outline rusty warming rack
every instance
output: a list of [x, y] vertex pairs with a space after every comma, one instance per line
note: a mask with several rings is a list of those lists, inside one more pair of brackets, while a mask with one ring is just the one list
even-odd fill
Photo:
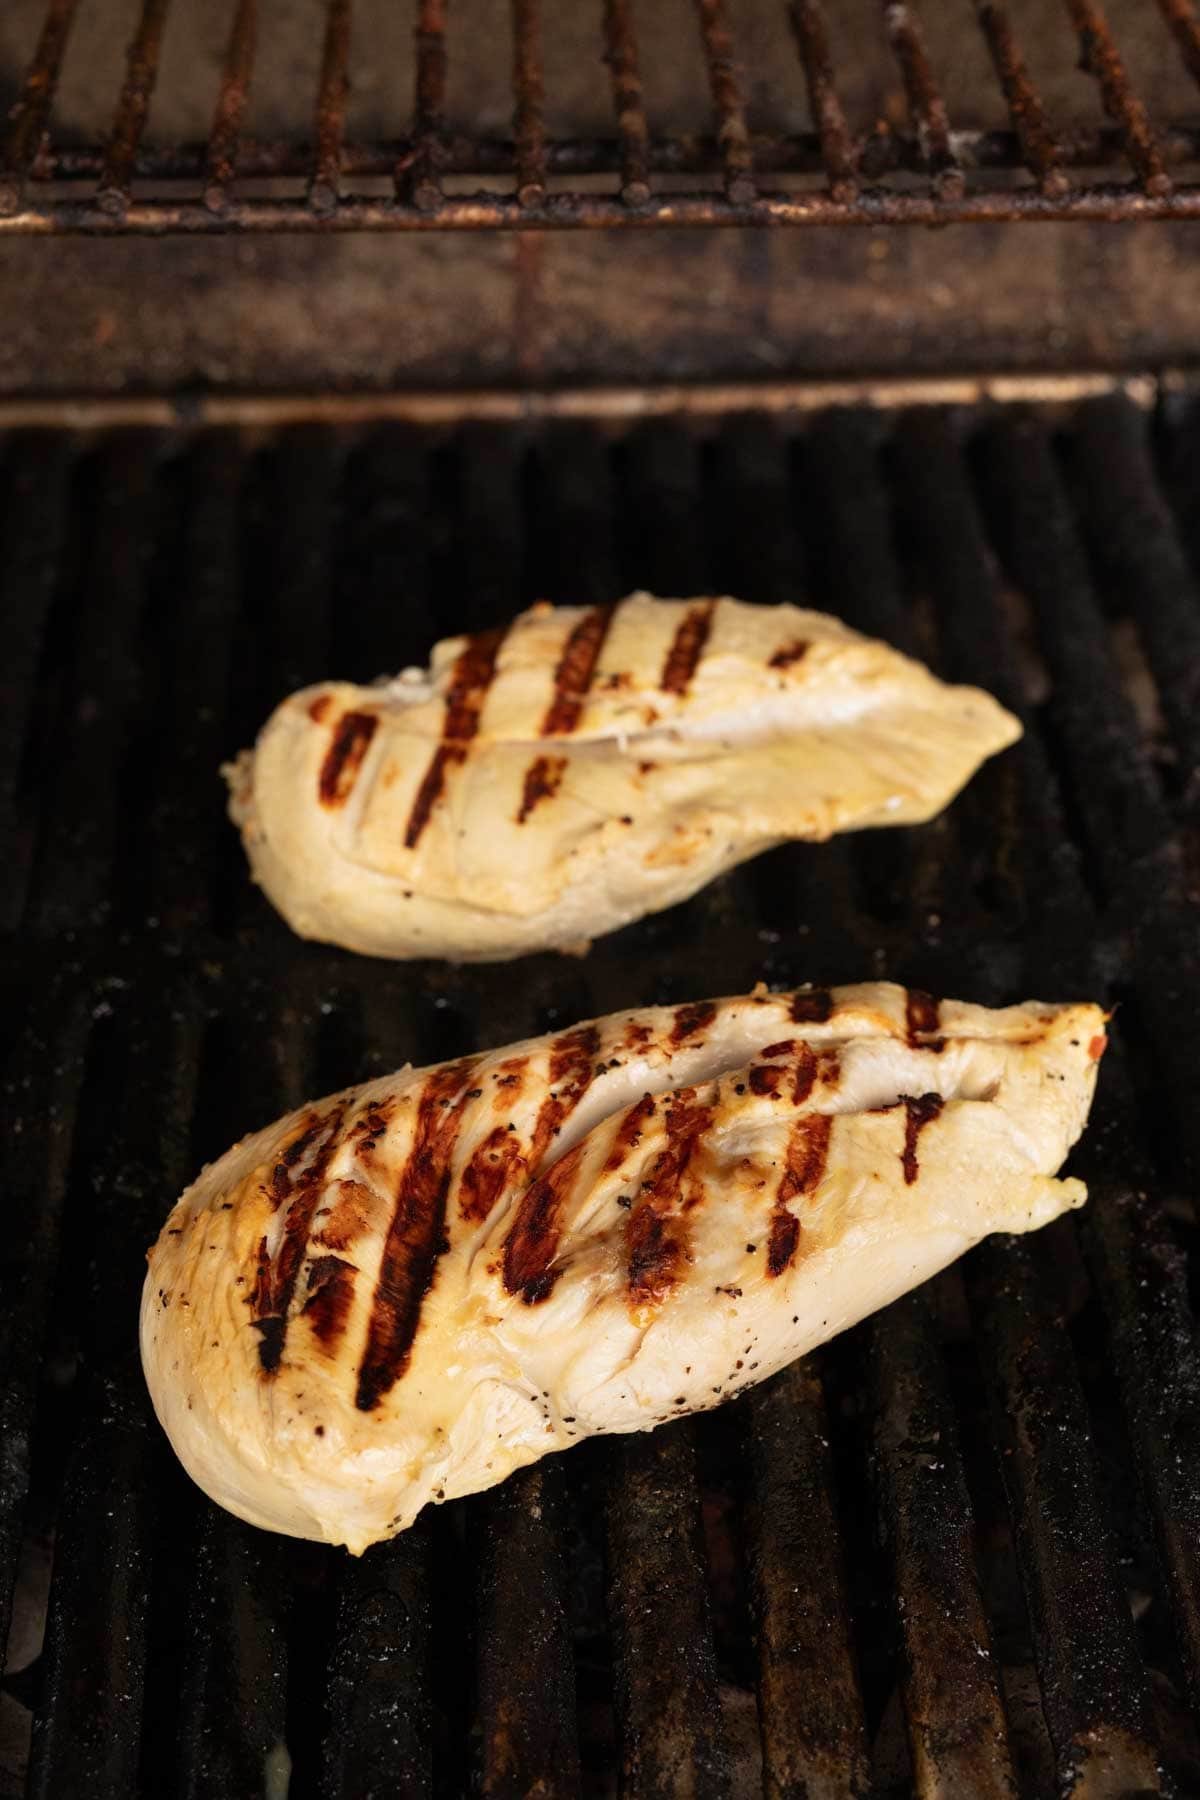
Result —
[[[1200, 217], [1200, 182], [1179, 177], [1200, 159], [1200, 129], [1152, 119], [1122, 56], [1118, 32], [1094, 0], [1063, 0], [1062, 47], [1094, 82], [1097, 117], [1083, 128], [1050, 118], [1003, 0], [976, 0], [977, 18], [1009, 117], [1009, 129], [956, 129], [937, 75], [938, 50], [914, 0], [883, 0], [878, 17], [907, 107], [907, 125], [854, 129], [844, 108], [822, 0], [782, 0], [796, 47], [796, 89], [807, 93], [811, 130], [789, 134], [754, 132], [746, 108], [754, 70], [742, 66], [727, 0], [694, 0], [695, 26], [707, 69], [713, 123], [707, 135], [656, 136], [644, 100], [634, 0], [597, 0], [596, 51], [610, 65], [613, 135], [554, 138], [547, 133], [541, 0], [511, 0], [512, 137], [503, 139], [447, 129], [445, 103], [452, 11], [448, 0], [414, 0], [415, 94], [409, 135], [370, 143], [350, 142], [345, 130], [356, 48], [352, 0], [328, 0], [310, 142], [254, 140], [242, 132], [258, 46], [259, 0], [227, 0], [230, 33], [206, 143], [149, 145], [147, 131], [171, 0], [143, 0], [104, 147], [57, 145], [50, 127], [55, 91], [68, 49], [78, 0], [48, 0], [44, 24], [0, 146], [0, 231], [7, 234], [467, 230], [737, 225], [880, 224], [1074, 219], [1095, 221]], [[1200, 85], [1200, 19], [1193, 0], [1158, 0], [1164, 57], [1177, 56]]]

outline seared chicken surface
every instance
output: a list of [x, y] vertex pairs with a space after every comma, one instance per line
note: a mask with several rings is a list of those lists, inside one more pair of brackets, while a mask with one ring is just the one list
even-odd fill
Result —
[[932, 1275], [990, 1232], [1033, 1230], [1086, 1198], [1079, 1180], [1053, 1178], [1085, 1123], [1105, 1039], [1097, 1006], [1026, 1004], [996, 1011], [877, 984], [748, 996], [609, 1016], [565, 1032], [422, 1070], [408, 1069], [303, 1108], [232, 1148], [181, 1197], [151, 1253], [142, 1306], [142, 1357], [157, 1413], [186, 1469], [216, 1501], [255, 1524], [360, 1550], [409, 1526], [423, 1505], [489, 1487], [519, 1467], [590, 1434], [638, 1430], [722, 1402]]
[[821, 839], [850, 828], [924, 821], [941, 810], [984, 760], [1019, 737], [1018, 721], [978, 689], [945, 686], [920, 664], [818, 612], [718, 599], [667, 601], [636, 593], [614, 607], [534, 607], [503, 629], [437, 644], [429, 671], [410, 670], [382, 687], [328, 683], [296, 693], [278, 707], [257, 741], [229, 770], [232, 815], [242, 831], [255, 879], [297, 933], [380, 956], [492, 960], [550, 948], [579, 949], [595, 936], [686, 898], [725, 869], [785, 839]]

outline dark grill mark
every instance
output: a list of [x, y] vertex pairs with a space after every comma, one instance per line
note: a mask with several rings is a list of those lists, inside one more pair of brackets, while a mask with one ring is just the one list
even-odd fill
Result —
[[785, 1171], [778, 1189], [772, 1215], [767, 1255], [767, 1268], [769, 1276], [778, 1277], [791, 1265], [797, 1250], [801, 1231], [800, 1222], [789, 1209], [791, 1201], [815, 1192], [825, 1170], [833, 1118], [826, 1115], [807, 1115], [797, 1120], [790, 1135], [786, 1156]]
[[656, 1112], [657, 1104], [655, 1097], [648, 1093], [624, 1114], [604, 1166], [604, 1174], [613, 1173], [623, 1165], [632, 1149], [640, 1142], [646, 1125]]
[[711, 631], [715, 602], [711, 602], [690, 608], [678, 627], [664, 662], [659, 684], [662, 690], [680, 695], [685, 694], [692, 680]]
[[818, 1064], [816, 1056], [807, 1044], [801, 1044], [795, 1070], [792, 1101], [798, 1106], [803, 1104], [809, 1097], [815, 1082]]
[[376, 714], [351, 711], [343, 715], [335, 728], [319, 774], [318, 789], [320, 802], [328, 808], [343, 805], [350, 794], [379, 722]]
[[599, 1032], [593, 1024], [574, 1029], [556, 1040], [551, 1046], [549, 1072], [551, 1090], [541, 1104], [536, 1121], [528, 1159], [531, 1171], [538, 1169], [550, 1144], [591, 1084], [600, 1042]]
[[448, 689], [441, 744], [435, 751], [417, 792], [405, 831], [405, 847], [415, 848], [442, 793], [449, 767], [466, 762], [468, 744], [476, 736], [483, 704], [494, 675], [499, 651], [507, 630], [505, 626], [469, 638], [455, 665]]
[[714, 1020], [716, 1013], [716, 1004], [710, 1001], [686, 1004], [676, 1009], [671, 1034], [671, 1043], [677, 1045], [705, 1030]]
[[274, 1211], [291, 1195], [293, 1184], [291, 1171], [308, 1149], [321, 1131], [323, 1122], [319, 1114], [309, 1113], [299, 1133], [282, 1152], [274, 1167], [270, 1185], [270, 1192]]
[[918, 1097], [902, 1096], [905, 1113], [905, 1128], [902, 1164], [905, 1182], [910, 1186], [917, 1180], [919, 1173], [918, 1142], [921, 1131], [939, 1116], [944, 1106], [944, 1099], [937, 1093], [928, 1093]]
[[915, 1048], [926, 1048], [939, 1053], [944, 1047], [944, 1039], [938, 1035], [940, 1022], [940, 1006], [941, 1002], [922, 990], [908, 989], [906, 997], [906, 1033], [909, 1046]]
[[562, 1270], [552, 1267], [559, 1243], [561, 1212], [583, 1153], [582, 1142], [560, 1159], [525, 1192], [504, 1248], [504, 1286], [511, 1295], [520, 1294], [526, 1306], [539, 1304], [549, 1297]]
[[759, 1053], [763, 1058], [771, 1058], [791, 1055], [797, 1051], [797, 1041], [793, 1039], [786, 1039], [769, 1045], [763, 1048]]
[[786, 669], [804, 658], [810, 647], [809, 642], [801, 639], [794, 639], [780, 647], [769, 659], [769, 667], [777, 669]]
[[326, 717], [332, 702], [332, 697], [328, 694], [321, 694], [308, 705], [308, 713], [311, 720], [315, 723], [321, 723]]
[[438, 745], [427, 768], [417, 792], [405, 831], [405, 846], [410, 849], [415, 848], [443, 791], [447, 769], [466, 761], [466, 749], [460, 745]]
[[504, 1126], [496, 1126], [476, 1149], [461, 1177], [459, 1188], [459, 1212], [466, 1221], [481, 1222], [489, 1216], [501, 1194], [525, 1166], [519, 1137]]
[[592, 608], [572, 629], [567, 639], [554, 676], [555, 693], [539, 732], [542, 737], [569, 733], [575, 730], [593, 679], [597, 662], [616, 610], [614, 605]]
[[751, 1090], [755, 1095], [776, 1097], [785, 1071], [777, 1066], [753, 1066], [749, 1071], [748, 1082]]
[[826, 1023], [830, 1019], [833, 1009], [832, 995], [825, 989], [813, 989], [794, 993], [792, 998], [790, 1012], [792, 1020], [797, 1023]]
[[626, 1027], [624, 1038], [625, 1047], [632, 1049], [639, 1049], [645, 1047], [650, 1041], [653, 1035], [651, 1028], [645, 1024], [635, 1020], [631, 1020]]
[[445, 1248], [445, 1213], [451, 1174], [450, 1162], [476, 1063], [472, 1058], [431, 1072], [418, 1105], [411, 1148], [400, 1180], [396, 1203], [384, 1247], [357, 1384], [356, 1405], [361, 1411], [372, 1411], [408, 1367], [424, 1300], [435, 1279], [438, 1261]]
[[671, 1233], [668, 1220], [648, 1205], [643, 1205], [631, 1213], [626, 1237], [628, 1286], [631, 1298], [636, 1305], [656, 1304], [663, 1300], [678, 1280], [686, 1248], [685, 1241]]
[[260, 1332], [259, 1357], [264, 1374], [273, 1375], [281, 1364], [286, 1335], [288, 1316], [299, 1273], [303, 1263], [314, 1218], [323, 1193], [326, 1171], [338, 1144], [345, 1108], [339, 1106], [289, 1147], [275, 1173], [297, 1163], [303, 1148], [316, 1141], [316, 1132], [324, 1133], [308, 1167], [296, 1177], [289, 1176], [292, 1197], [284, 1220], [282, 1239], [271, 1269], [263, 1271], [263, 1246], [259, 1253], [259, 1269], [254, 1291], [253, 1326]]
[[567, 759], [563, 757], [538, 756], [527, 771], [524, 780], [522, 799], [517, 816], [517, 824], [524, 823], [542, 799], [552, 798], [557, 792], [567, 765]]
[[338, 1198], [328, 1212], [320, 1218], [317, 1229], [312, 1233], [312, 1242], [330, 1250], [339, 1251], [347, 1249], [361, 1233], [368, 1229], [378, 1204], [372, 1190], [361, 1183], [351, 1180], [343, 1180], [336, 1183]]
[[344, 1331], [354, 1293], [356, 1266], [335, 1255], [323, 1255], [310, 1262], [307, 1279], [307, 1294], [301, 1315], [308, 1320], [315, 1335], [324, 1348], [331, 1349], [340, 1339]]
[[660, 1302], [677, 1282], [688, 1253], [687, 1236], [680, 1213], [685, 1177], [698, 1145], [712, 1118], [711, 1108], [696, 1104], [695, 1089], [680, 1089], [671, 1099], [671, 1110], [666, 1114], [667, 1144], [656, 1160], [625, 1225], [626, 1275], [630, 1299], [636, 1307]]

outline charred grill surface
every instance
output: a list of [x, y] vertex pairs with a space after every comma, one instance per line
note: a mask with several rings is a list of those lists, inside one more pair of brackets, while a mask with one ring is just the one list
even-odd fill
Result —
[[[630, 1792], [793, 1795], [1195, 1791], [1200, 1694], [1200, 1375], [1194, 1341], [1196, 1111], [1196, 660], [1200, 615], [1195, 463], [1200, 408], [1175, 395], [1154, 416], [1118, 392], [1065, 410], [875, 413], [553, 427], [10, 434], [0, 449], [7, 663], [0, 728], [8, 1204], [0, 1394], [0, 1605], [14, 1624], [5, 1706], [31, 1732], [30, 1794], [239, 1796], [290, 1780], [294, 1796], [610, 1793], [620, 1770]], [[726, 1410], [626, 1443], [596, 1444], [432, 1517], [360, 1561], [259, 1535], [208, 1506], [176, 1468], [149, 1415], [134, 1343], [143, 1253], [184, 1180], [246, 1129], [341, 1084], [541, 1031], [559, 1034], [558, 1105], [576, 1104], [591, 1067], [576, 1022], [626, 1005], [672, 1002], [683, 1039], [712, 992], [809, 981], [795, 1020], [821, 1019], [830, 984], [881, 974], [908, 984], [913, 1041], [936, 1042], [939, 996], [1109, 995], [1121, 1002], [1081, 1168], [1092, 1204], [1033, 1241], [990, 1243], [961, 1269]], [[984, 684], [1025, 717], [1029, 733], [928, 828], [778, 850], [572, 960], [465, 969], [374, 964], [295, 941], [248, 883], [215, 770], [287, 689], [334, 672], [360, 681], [419, 657], [435, 633], [488, 630], [545, 593], [592, 608], [563, 666], [546, 752], [588, 683], [610, 604], [639, 581], [663, 591], [809, 600], [928, 657], [941, 675]], [[628, 20], [612, 7], [632, 170], [653, 166], [637, 134]], [[405, 1294], [367, 1383], [385, 1384], [404, 1357]], [[437, 1250], [438, 1192], [399, 1223]], [[671, 669], [686, 684], [706, 622], [698, 613]], [[470, 734], [474, 672], [463, 671], [456, 739]], [[281, 1164], [280, 1207], [304, 1213], [305, 1193]], [[916, 39], [905, 40], [913, 88], [931, 108]], [[907, 1108], [914, 1155], [930, 1109], [919, 1094]], [[721, 44], [724, 10], [705, 8], [706, 42]], [[281, 1296], [262, 1294], [265, 1352]], [[54, 1534], [48, 1607], [36, 1588]], [[424, 8], [432, 58], [441, 8]], [[811, 8], [795, 9], [817, 59]], [[743, 174], [735, 131], [725, 172]]]

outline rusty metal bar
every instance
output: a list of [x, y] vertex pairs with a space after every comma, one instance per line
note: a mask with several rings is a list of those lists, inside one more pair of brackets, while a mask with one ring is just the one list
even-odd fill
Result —
[[414, 33], [416, 63], [413, 138], [408, 151], [396, 162], [395, 175], [397, 195], [425, 212], [435, 210], [441, 199], [442, 140], [447, 72], [446, 21], [448, 0], [419, 0], [418, 18]]
[[723, 0], [696, 0], [711, 93], [718, 120], [718, 140], [725, 172], [725, 193], [733, 204], [746, 204], [755, 197], [753, 153], [740, 86], [733, 60], [733, 45]]
[[235, 172], [240, 134], [253, 71], [257, 33], [257, 0], [238, 0], [222, 71], [221, 84], [206, 152], [205, 203], [211, 210], [221, 211], [227, 203], [229, 191]]
[[1002, 0], [977, 0], [978, 15], [1024, 158], [1043, 194], [1063, 195], [1069, 185], [1060, 165], [1060, 150], [1047, 121], [1041, 98], [1031, 79]]
[[308, 191], [308, 204], [316, 214], [325, 217], [336, 210], [341, 192], [341, 156], [349, 88], [348, 67], [352, 18], [352, 0], [328, 0], [328, 5], [315, 120], [316, 145], [313, 172]]
[[1131, 166], [1149, 196], [1167, 195], [1172, 184], [1143, 102], [1135, 91], [1104, 14], [1094, 0], [1064, 0], [1080, 41], [1080, 67], [1098, 82], [1107, 114], [1118, 123]]
[[610, 68], [613, 100], [621, 146], [621, 196], [628, 206], [642, 205], [650, 198], [649, 163], [649, 137], [638, 58], [638, 50], [632, 0], [605, 0], [605, 58]]
[[1176, 40], [1184, 62], [1193, 79], [1200, 83], [1200, 17], [1197, 13], [1193, 0], [1158, 0], [1158, 5]]
[[541, 10], [541, 0], [512, 0], [513, 46], [514, 130], [517, 186], [516, 195], [520, 208], [535, 209], [544, 203], [546, 191], [546, 158]]
[[103, 165], [95, 202], [104, 214], [121, 216], [130, 204], [130, 187], [136, 155], [146, 124], [157, 74], [162, 41], [170, 0], [145, 0], [137, 31], [128, 51], [127, 71]]
[[51, 0], [37, 45], [18, 100], [10, 112], [8, 128], [0, 156], [0, 212], [13, 212], [19, 204], [25, 180], [37, 155], [44, 134], [71, 28], [79, 0]]
[[920, 193], [868, 191], [851, 202], [838, 202], [826, 193], [768, 193], [742, 205], [719, 193], [656, 194], [644, 207], [630, 209], [619, 197], [576, 193], [551, 196], [534, 208], [501, 193], [447, 197], [433, 213], [384, 199], [347, 199], [330, 214], [320, 214], [299, 200], [241, 200], [222, 215], [211, 212], [201, 201], [143, 200], [116, 216], [94, 205], [58, 201], [0, 216], [0, 236], [222, 234], [304, 234], [317, 229], [349, 232], [543, 230], [683, 227], [939, 225], [943, 224], [1082, 221], [1097, 223], [1200, 219], [1200, 186], [1192, 185], [1153, 195], [1128, 185], [1100, 184], [1055, 198], [1033, 188], [973, 192], [951, 201]]
[[791, 0], [789, 16], [805, 75], [813, 124], [819, 136], [822, 160], [828, 174], [830, 194], [836, 201], [853, 201], [857, 190], [856, 167], [851, 134], [837, 93], [824, 12], [819, 0]]
[[899, 64], [912, 117], [935, 195], [943, 201], [956, 201], [962, 197], [966, 189], [963, 172], [951, 142], [948, 112], [929, 60], [923, 32], [913, 0], [884, 0], [884, 18], [890, 45]]

